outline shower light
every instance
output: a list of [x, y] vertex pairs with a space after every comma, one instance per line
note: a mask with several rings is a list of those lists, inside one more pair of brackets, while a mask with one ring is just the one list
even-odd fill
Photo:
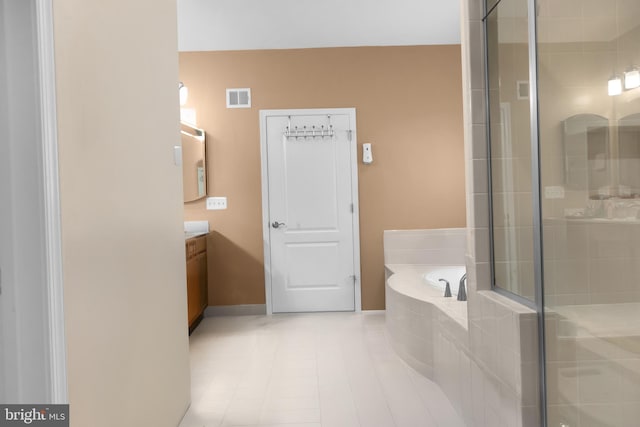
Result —
[[625, 89], [633, 89], [639, 87], [640, 87], [640, 71], [636, 69], [632, 70], [624, 73], [624, 85]]
[[620, 77], [618, 76], [613, 76], [608, 82], [608, 94], [609, 96], [613, 96], [620, 95], [622, 92], [622, 81]]

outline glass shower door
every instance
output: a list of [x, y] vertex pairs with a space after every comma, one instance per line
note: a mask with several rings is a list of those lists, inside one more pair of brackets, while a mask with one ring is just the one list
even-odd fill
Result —
[[550, 427], [628, 427], [640, 425], [640, 272], [640, 87], [640, 47], [640, 0], [574, 1], [539, 0], [537, 22], [538, 92], [540, 161], [545, 317], [547, 420]]
[[493, 270], [494, 288], [533, 302], [535, 293], [533, 275], [533, 239], [532, 198], [529, 89], [529, 56], [527, 0], [502, 0], [491, 9], [486, 18], [490, 145]]

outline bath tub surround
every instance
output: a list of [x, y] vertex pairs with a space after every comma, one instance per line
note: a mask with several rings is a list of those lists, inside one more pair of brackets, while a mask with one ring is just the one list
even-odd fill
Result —
[[383, 235], [384, 241], [384, 264], [401, 264], [442, 266], [465, 265], [466, 233], [466, 228], [448, 228], [444, 229], [414, 230], [385, 230]]
[[[457, 301], [456, 297], [444, 297], [444, 285], [438, 280], [442, 278], [450, 282], [452, 294], [458, 290], [459, 280], [466, 271], [464, 264], [464, 256], [466, 245], [466, 229], [435, 229], [431, 230], [389, 230], [384, 233], [385, 268], [387, 275], [385, 296], [386, 300], [387, 326], [391, 343], [398, 354], [412, 367], [427, 377], [437, 382], [446, 391], [445, 385], [453, 383], [446, 373], [453, 360], [443, 360], [454, 353], [444, 351], [443, 341], [449, 342], [453, 348], [461, 348], [465, 354], [469, 352], [467, 302]], [[453, 392], [448, 397], [458, 412], [463, 415], [462, 397]]]
[[424, 276], [439, 268], [425, 265], [390, 264], [385, 267], [389, 275], [386, 288], [386, 314], [389, 337], [395, 350], [409, 365], [430, 379], [435, 379], [434, 373], [437, 369], [434, 358], [435, 353], [434, 336], [444, 331], [466, 348], [468, 344], [467, 311], [467, 303], [458, 301], [454, 298], [444, 298], [442, 290], [426, 283]]
[[[385, 255], [389, 254], [393, 264], [385, 259], [386, 277], [386, 313], [388, 334], [394, 349], [409, 365], [438, 384], [469, 427], [516, 426], [537, 426], [536, 315], [534, 311], [494, 292], [471, 289], [468, 302], [457, 301], [455, 297], [444, 297], [444, 288], [438, 279], [443, 278], [450, 282], [452, 292], [457, 291], [461, 276], [466, 272], [466, 263], [458, 261], [466, 256], [465, 229], [447, 229], [443, 230], [418, 230], [384, 231]], [[475, 281], [476, 269], [470, 270], [470, 280]]]
[[[443, 267], [425, 265], [390, 264], [385, 267], [390, 274], [387, 280], [387, 284], [392, 290], [415, 300], [417, 305], [422, 305], [423, 302], [427, 303], [438, 309], [449, 316], [463, 327], [467, 331], [467, 301], [457, 301], [456, 297], [444, 297], [444, 286], [440, 283], [436, 282], [432, 284], [426, 277], [440, 277], [444, 268], [454, 268], [464, 274], [464, 267]], [[458, 281], [455, 286], [457, 292]], [[454, 290], [452, 285], [452, 295]], [[389, 312], [389, 306], [386, 311]]]

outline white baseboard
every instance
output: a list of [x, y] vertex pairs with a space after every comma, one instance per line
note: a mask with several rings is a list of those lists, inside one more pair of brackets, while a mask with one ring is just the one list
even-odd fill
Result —
[[227, 316], [256, 315], [266, 315], [266, 304], [247, 304], [245, 305], [238, 305], [216, 306], [208, 306], [204, 312], [204, 317]]

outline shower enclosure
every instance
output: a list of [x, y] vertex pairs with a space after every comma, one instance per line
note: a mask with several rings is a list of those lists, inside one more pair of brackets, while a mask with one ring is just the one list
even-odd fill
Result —
[[487, 108], [489, 134], [492, 277], [494, 289], [539, 310], [542, 416], [547, 427], [620, 427], [640, 425], [640, 403], [640, 0], [486, 0], [484, 19], [486, 40]]

